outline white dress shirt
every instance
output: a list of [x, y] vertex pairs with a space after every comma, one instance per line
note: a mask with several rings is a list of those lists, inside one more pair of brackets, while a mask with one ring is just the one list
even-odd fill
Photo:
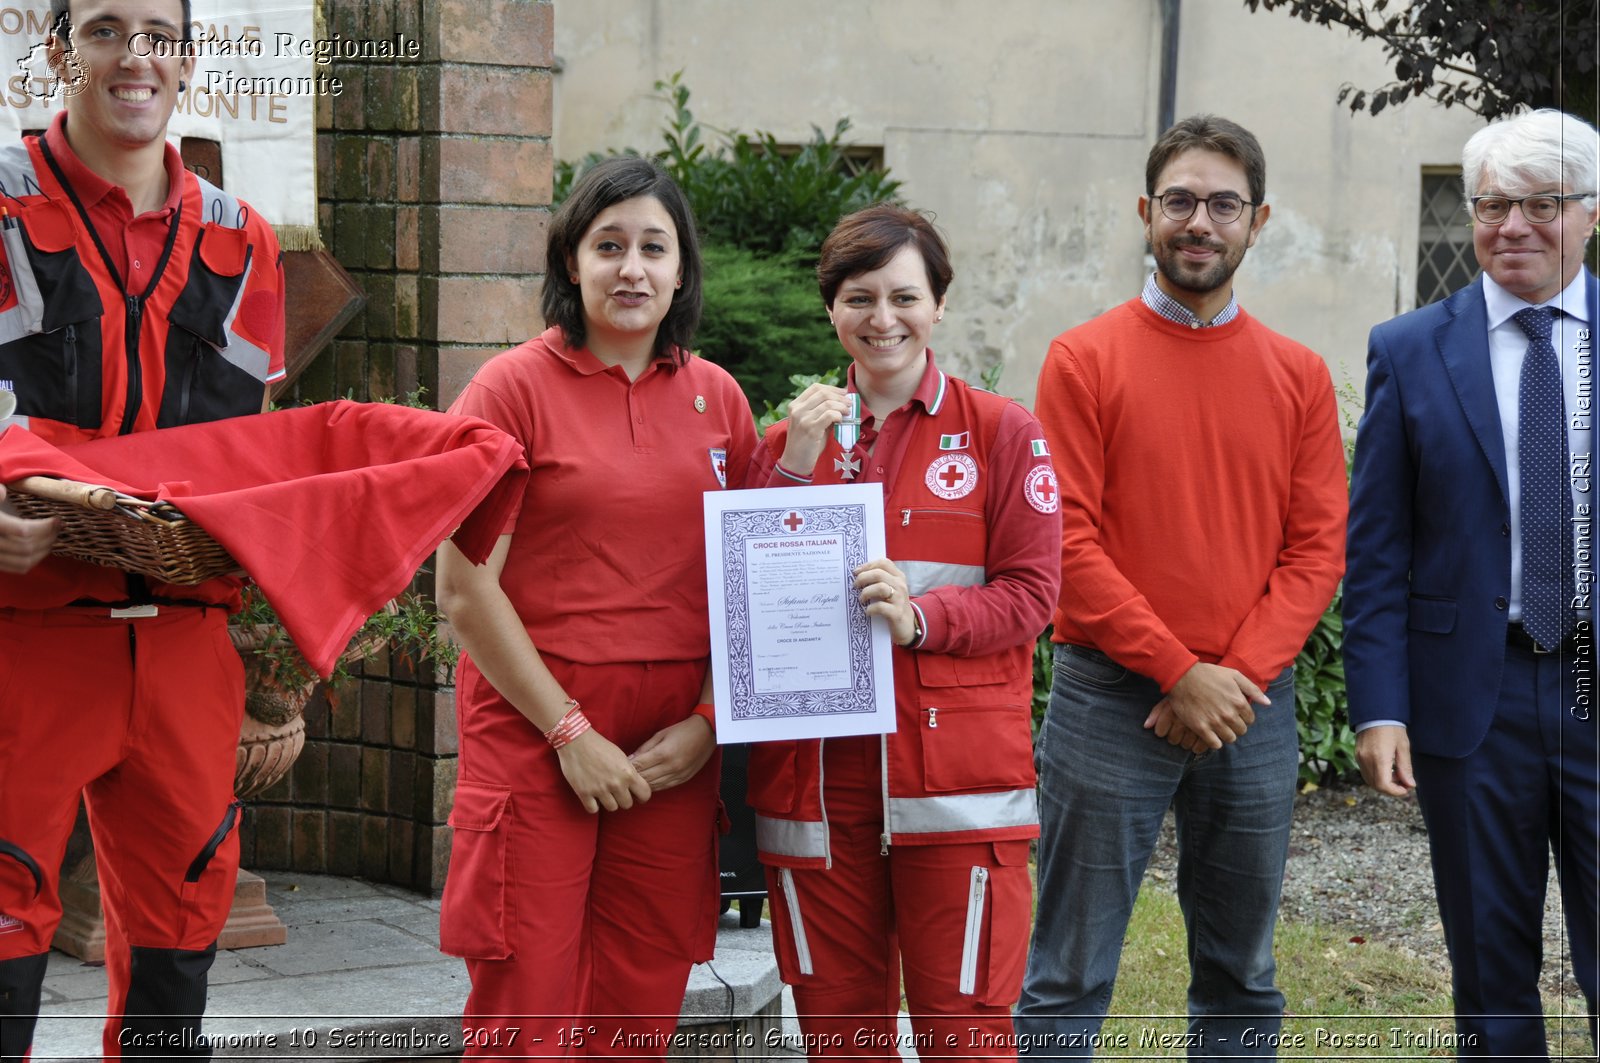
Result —
[[[1586, 532], [1581, 543], [1590, 555], [1585, 565], [1585, 551], [1574, 554], [1581, 572], [1586, 569], [1592, 583], [1593, 505], [1595, 497], [1589, 466], [1593, 457], [1593, 430], [1595, 365], [1586, 289], [1586, 272], [1581, 269], [1571, 283], [1550, 301], [1532, 305], [1504, 289], [1485, 273], [1482, 281], [1487, 309], [1489, 354], [1506, 458], [1507, 485], [1510, 508], [1511, 584], [1509, 619], [1514, 622], [1521, 619], [1520, 467], [1518, 446], [1520, 373], [1529, 338], [1512, 318], [1520, 310], [1533, 305], [1557, 307], [1563, 312], [1555, 317], [1552, 341], [1560, 359], [1569, 437], [1575, 535]], [[1592, 616], [1592, 608], [1581, 608], [1580, 616]]]

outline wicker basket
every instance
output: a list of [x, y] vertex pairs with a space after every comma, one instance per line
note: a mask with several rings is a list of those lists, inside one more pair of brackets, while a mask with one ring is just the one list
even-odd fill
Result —
[[6, 498], [20, 515], [30, 518], [57, 518], [61, 527], [53, 550], [55, 554], [126, 571], [171, 584], [194, 585], [239, 569], [239, 565], [218, 543], [171, 504], [129, 497], [106, 487], [50, 477], [33, 476], [6, 485]]

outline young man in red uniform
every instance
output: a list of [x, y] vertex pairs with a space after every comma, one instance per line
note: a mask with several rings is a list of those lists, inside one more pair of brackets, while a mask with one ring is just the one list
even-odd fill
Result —
[[[226, 635], [226, 613], [237, 605], [238, 582], [224, 579], [188, 589], [153, 583], [109, 569], [48, 557], [55, 525], [0, 514], [0, 885], [0, 1059], [25, 1058], [30, 1050], [48, 949], [61, 914], [58, 871], [81, 793], [87, 800], [106, 918], [109, 1000], [104, 1045], [106, 1058], [210, 1056], [199, 1032], [208, 972], [232, 896], [237, 863], [234, 751], [243, 709], [242, 670]], [[165, 138], [168, 119], [193, 65], [173, 48], [129, 47], [136, 34], [175, 43], [189, 36], [188, 0], [54, 0], [49, 46], [54, 70], [69, 51], [87, 76], [44, 135], [0, 150], [0, 179], [9, 195], [1, 222], [0, 383], [16, 400], [0, 431], [30, 431], [58, 444], [255, 413], [264, 408], [269, 383], [283, 376], [283, 289], [278, 247], [270, 227], [238, 200], [190, 174]]]
[[1033, 1056], [1090, 1056], [1111, 997], [1127, 922], [1166, 810], [1175, 807], [1179, 848], [1178, 893], [1188, 931], [1191, 1055], [1271, 1055], [1284, 1003], [1274, 983], [1272, 936], [1287, 851], [1298, 758], [1292, 662], [1335, 591], [1341, 572], [1346, 490], [1335, 400], [1327, 367], [1313, 351], [1272, 332], [1237, 306], [1230, 279], [1267, 219], [1264, 155], [1254, 135], [1226, 119], [1203, 115], [1179, 122], [1151, 149], [1139, 211], [1158, 267], [1140, 296], [1056, 338], [1039, 377], [1037, 411], [1056, 459], [1063, 496], [1062, 585], [1052, 635], [1057, 644], [1052, 699], [1038, 742], [1041, 820], [1038, 917], [1016, 1021]]

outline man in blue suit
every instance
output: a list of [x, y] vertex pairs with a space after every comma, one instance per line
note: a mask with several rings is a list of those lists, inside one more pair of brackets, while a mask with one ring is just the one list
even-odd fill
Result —
[[1452, 966], [1459, 1055], [1546, 1059], [1546, 1036], [1538, 985], [1542, 956], [1542, 917], [1551, 848], [1555, 854], [1569, 936], [1571, 969], [1586, 997], [1592, 1039], [1596, 1004], [1600, 791], [1592, 605], [1595, 484], [1591, 481], [1595, 369], [1591, 335], [1600, 318], [1596, 278], [1582, 263], [1597, 217], [1597, 131], [1575, 117], [1544, 109], [1489, 125], [1466, 142], [1462, 166], [1481, 278], [1446, 299], [1375, 327], [1370, 335], [1366, 400], [1355, 451], [1344, 604], [1346, 673], [1360, 766], [1369, 785], [1397, 797], [1415, 788], [1429, 834], [1437, 898]]

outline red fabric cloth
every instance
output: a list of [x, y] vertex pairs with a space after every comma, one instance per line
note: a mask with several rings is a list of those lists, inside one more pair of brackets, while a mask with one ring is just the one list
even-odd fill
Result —
[[[394, 405], [341, 402], [55, 447], [20, 428], [0, 432], [0, 484], [41, 473], [110, 486], [130, 495], [171, 501], [230, 552], [262, 590], [307, 661], [322, 675], [329, 674], [352, 634], [364, 620], [405, 587], [425, 558], [448, 536], [474, 563], [484, 561], [522, 494], [527, 469], [516, 440], [482, 421]], [[0, 578], [0, 604], [42, 609], [71, 601], [38, 602], [29, 576]]]
[[1063, 523], [1062, 579], [1053, 638], [1098, 649], [1168, 690], [1199, 660], [1235, 668], [1263, 687], [1294, 659], [1336, 589], [1343, 569], [1347, 490], [1335, 398], [1327, 365], [1313, 351], [1269, 330], [1244, 311], [1228, 324], [1195, 330], [1162, 318], [1136, 298], [1054, 339], [1039, 378], [1036, 406], [1061, 482]]

